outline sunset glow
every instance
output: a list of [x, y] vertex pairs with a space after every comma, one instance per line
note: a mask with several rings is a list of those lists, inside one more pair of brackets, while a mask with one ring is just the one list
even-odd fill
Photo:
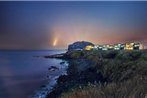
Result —
[[[31, 2], [33, 3], [27, 2], [0, 2], [1, 11], [0, 22], [1, 20], [0, 29], [0, 49], [42, 49], [63, 48], [67, 48], [69, 44], [70, 44], [76, 41], [89, 41], [95, 44], [112, 44], [117, 43], [134, 42], [138, 41], [144, 43], [147, 47], [147, 33], [146, 35], [147, 29], [147, 12], [146, 14], [147, 7], [147, 3], [143, 2], [41, 2], [43, 3], [37, 2]], [[15, 14], [11, 13], [15, 10]]]

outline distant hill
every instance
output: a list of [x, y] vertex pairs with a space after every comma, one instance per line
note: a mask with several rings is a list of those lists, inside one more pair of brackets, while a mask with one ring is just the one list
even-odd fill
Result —
[[76, 41], [78, 42], [74, 42], [74, 43], [69, 45], [68, 48], [69, 52], [71, 50], [82, 50], [83, 49], [88, 45], [94, 46], [94, 44], [90, 42], [86, 41]]

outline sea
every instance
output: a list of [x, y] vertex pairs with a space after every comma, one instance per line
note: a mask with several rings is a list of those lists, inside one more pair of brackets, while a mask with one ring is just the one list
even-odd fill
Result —
[[[67, 64], [63, 64], [60, 62], [64, 62], [64, 61], [60, 59], [56, 59], [44, 58], [44, 56], [56, 54], [64, 53], [67, 51], [65, 50], [37, 50], [33, 51], [23, 50], [1, 50], [0, 53], [0, 98], [44, 98], [46, 94], [47, 94], [49, 89], [51, 89], [51, 86], [55, 85], [56, 79], [58, 77], [63, 74], [66, 74], [66, 69], [68, 65]], [[47, 69], [51, 67], [51, 66], [55, 66], [60, 70], [57, 70], [51, 71]], [[42, 93], [42, 91], [45, 87], [46, 88], [45, 92]]]

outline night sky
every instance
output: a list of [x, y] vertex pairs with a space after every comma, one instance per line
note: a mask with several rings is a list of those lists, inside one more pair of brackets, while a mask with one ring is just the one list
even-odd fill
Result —
[[55, 2], [51, 2], [0, 2], [0, 49], [49, 49], [62, 48], [66, 48], [68, 44], [70, 44], [76, 41], [83, 41], [81, 40], [93, 42], [95, 44], [111, 44], [123, 42], [128, 42], [137, 41], [142, 42], [146, 44], [147, 42], [147, 1], [141, 2], [126, 2], [128, 1], [123, 2], [117, 1], [119, 2], [99, 2], [101, 1], [93, 2]]

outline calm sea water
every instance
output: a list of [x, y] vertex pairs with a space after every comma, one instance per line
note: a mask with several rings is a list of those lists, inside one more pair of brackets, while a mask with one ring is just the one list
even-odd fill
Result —
[[62, 53], [66, 51], [64, 50], [51, 50], [49, 51], [0, 51], [0, 98], [28, 98], [28, 96], [33, 94], [33, 92], [37, 89], [43, 84], [47, 83], [48, 79], [47, 80], [47, 75], [50, 75], [48, 68], [51, 66], [61, 66], [60, 63], [63, 60], [55, 59], [48, 59], [41, 57], [35, 57], [38, 56], [43, 56], [48, 55]]

